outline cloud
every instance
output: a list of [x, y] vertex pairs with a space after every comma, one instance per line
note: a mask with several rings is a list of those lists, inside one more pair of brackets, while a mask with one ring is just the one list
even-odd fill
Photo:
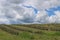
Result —
[[36, 1], [32, 0], [28, 0], [23, 4], [26, 5], [30, 5], [37, 8], [37, 9], [41, 10], [48, 9], [52, 7], [60, 6], [60, 0], [34, 0]]
[[46, 11], [41, 11], [36, 15], [35, 22], [42, 23], [47, 23], [48, 21], [48, 14], [47, 16]]
[[[52, 12], [50, 12], [52, 14], [52, 12], [56, 15], [51, 15], [51, 16], [49, 16], [50, 15], [49, 12], [46, 11], [46, 10], [49, 10], [50, 8], [57, 8], [58, 6], [60, 6], [60, 0], [0, 0], [0, 25], [2, 22], [3, 24], [19, 24], [20, 22], [22, 25], [23, 23], [60, 23], [60, 16], [59, 15], [60, 15], [60, 11], [58, 11], [56, 10], [56, 11], [52, 10]], [[47, 13], [48, 13], [48, 14]], [[49, 14], [49, 15], [48, 14]]]
[[10, 24], [9, 20], [5, 18], [0, 18], [0, 24]]
[[55, 12], [57, 19], [56, 18], [56, 23], [60, 23], [60, 11], [55, 11]]
[[55, 15], [50, 16], [48, 21], [50, 22], [48, 23], [60, 23], [60, 18], [59, 14], [60, 16], [60, 11], [54, 11]]
[[56, 16], [60, 18], [60, 11], [55, 11]]

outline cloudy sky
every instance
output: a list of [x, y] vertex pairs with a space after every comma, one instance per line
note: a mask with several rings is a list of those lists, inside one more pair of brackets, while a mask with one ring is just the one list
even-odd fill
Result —
[[30, 23], [60, 23], [60, 0], [0, 0], [0, 24], [17, 24]]

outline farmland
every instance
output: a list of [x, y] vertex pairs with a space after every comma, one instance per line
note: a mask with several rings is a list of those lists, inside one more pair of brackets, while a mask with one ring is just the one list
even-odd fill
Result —
[[60, 24], [12, 24], [8, 25], [4, 24], [0, 24], [0, 40], [60, 40]]

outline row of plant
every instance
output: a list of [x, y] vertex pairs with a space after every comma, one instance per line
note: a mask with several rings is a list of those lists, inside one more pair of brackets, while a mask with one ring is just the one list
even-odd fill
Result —
[[0, 29], [7, 32], [11, 34], [18, 35], [19, 35], [19, 32], [18, 31], [7, 27], [3, 25], [0, 25]]
[[54, 31], [60, 31], [60, 25], [58, 24], [39, 24], [41, 25], [38, 24], [34, 25], [36, 24], [32, 25], [16, 25], [18, 26], [22, 26], [32, 28], [43, 30], [47, 30]]
[[31, 30], [22, 28], [15, 27], [12, 25], [13, 26], [9, 25], [3, 25], [11, 28], [12, 28], [16, 30], [28, 32], [32, 33], [43, 34], [44, 32], [39, 30], [37, 31], [33, 30], [35, 29]]

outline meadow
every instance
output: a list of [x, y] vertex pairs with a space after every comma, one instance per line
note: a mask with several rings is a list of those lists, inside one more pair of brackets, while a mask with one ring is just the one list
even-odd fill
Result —
[[60, 40], [60, 24], [12, 24], [8, 25], [4, 24], [0, 24], [0, 40]]

